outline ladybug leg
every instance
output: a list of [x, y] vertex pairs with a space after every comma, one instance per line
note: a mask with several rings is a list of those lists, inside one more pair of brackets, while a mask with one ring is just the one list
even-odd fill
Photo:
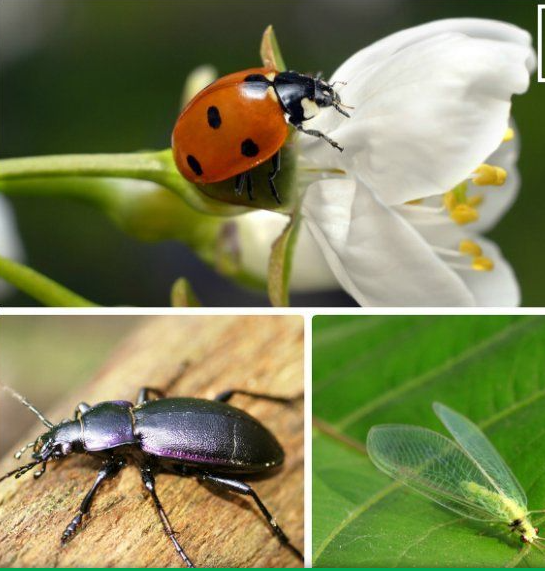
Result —
[[253, 192], [253, 182], [252, 175], [250, 171], [249, 170], [246, 174], [247, 186], [247, 192], [249, 200], [253, 200], [254, 199]]
[[244, 172], [237, 175], [236, 174], [235, 183], [235, 193], [237, 196], [241, 195], [243, 190], [247, 174], [248, 173]]
[[277, 203], [281, 204], [280, 198], [274, 183], [274, 179], [277, 174], [280, 170], [280, 150], [271, 158], [272, 164], [272, 170], [268, 174], [268, 181], [271, 192]]
[[332, 146], [342, 152], [344, 148], [340, 146], [337, 142], [333, 140], [323, 133], [317, 130], [311, 129], [307, 130], [300, 124], [295, 126], [298, 131], [299, 131], [309, 135], [324, 139], [327, 142]]

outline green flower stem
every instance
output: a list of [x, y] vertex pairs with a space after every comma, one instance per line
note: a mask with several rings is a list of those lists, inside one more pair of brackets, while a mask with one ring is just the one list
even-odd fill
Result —
[[0, 257], [0, 277], [20, 290], [24, 292], [45, 305], [52, 307], [95, 307], [97, 305], [85, 299], [36, 271], [23, 265], [3, 257]]
[[0, 192], [10, 193], [10, 184], [24, 180], [66, 177], [101, 177], [144, 180], [154, 182], [167, 188], [177, 194], [194, 209], [203, 213], [215, 215], [231, 215], [241, 212], [236, 207], [218, 202], [208, 197], [180, 175], [175, 167], [171, 150], [167, 149], [162, 151], [133, 153], [60, 155], [5, 159], [0, 160]]
[[233, 241], [231, 220], [221, 216], [212, 216], [196, 211], [166, 188], [153, 183], [131, 180], [107, 178], [80, 178], [68, 177], [14, 180], [0, 188], [7, 196], [31, 198], [47, 197], [82, 201], [102, 212], [119, 228], [125, 233], [136, 239], [147, 242], [158, 242], [168, 240], [177, 240], [188, 246], [206, 263], [222, 274], [244, 285], [262, 290], [266, 287], [262, 280], [246, 272], [238, 260], [238, 248], [244, 246]]

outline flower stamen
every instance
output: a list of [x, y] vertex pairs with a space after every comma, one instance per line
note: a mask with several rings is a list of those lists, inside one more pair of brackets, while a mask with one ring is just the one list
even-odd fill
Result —
[[490, 271], [494, 269], [494, 262], [490, 258], [483, 256], [477, 256], [473, 258], [472, 265], [472, 269], [476, 271]]
[[467, 224], [478, 220], [479, 216], [477, 208], [483, 200], [482, 195], [476, 195], [472, 197], [467, 196], [468, 187], [467, 182], [463, 182], [443, 195], [443, 202], [445, 207], [449, 212], [450, 218], [459, 225]]
[[507, 129], [503, 139], [502, 142], [508, 142], [514, 139], [515, 134], [514, 130], [510, 127], [507, 128], [509, 129]]
[[461, 254], [470, 255], [475, 257], [482, 256], [482, 249], [477, 243], [469, 239], [465, 239], [460, 241], [458, 249]]
[[[464, 239], [460, 241], [457, 250], [436, 246], [432, 246], [434, 252], [444, 258], [455, 258], [452, 260], [446, 260], [446, 263], [453, 269], [464, 271], [490, 271], [494, 269], [494, 263], [490, 258], [483, 256], [482, 248], [475, 242], [469, 239]], [[470, 263], [464, 262], [460, 258], [470, 257]], [[460, 261], [455, 261], [457, 259]]]
[[478, 210], [468, 204], [457, 204], [450, 212], [450, 216], [453, 221], [460, 225], [464, 225], [478, 220], [479, 216]]
[[502, 186], [505, 182], [507, 178], [507, 171], [501, 167], [483, 163], [473, 172], [472, 182], [478, 186]]

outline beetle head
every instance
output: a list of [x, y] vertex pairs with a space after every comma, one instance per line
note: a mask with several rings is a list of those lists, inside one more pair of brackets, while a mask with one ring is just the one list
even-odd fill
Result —
[[349, 118], [349, 114], [342, 107], [348, 107], [341, 102], [340, 96], [334, 88], [334, 84], [330, 84], [321, 79], [315, 79], [315, 103], [320, 107], [334, 107], [338, 112]]
[[0, 389], [6, 391], [13, 397], [34, 413], [49, 430], [41, 435], [33, 442], [28, 444], [16, 453], [15, 456], [18, 460], [28, 448], [33, 448], [32, 462], [17, 468], [0, 477], [0, 482], [12, 476], [18, 478], [41, 463], [41, 468], [34, 475], [35, 479], [44, 473], [46, 464], [49, 460], [62, 458], [76, 449], [81, 441], [81, 430], [79, 421], [64, 421], [55, 426], [33, 405], [24, 397], [12, 389], [0, 383]]
[[78, 420], [71, 421], [67, 420], [51, 428], [50, 430], [38, 437], [34, 444], [34, 450], [32, 456], [35, 460], [45, 462], [51, 459], [60, 459], [80, 449], [81, 439], [81, 426]]

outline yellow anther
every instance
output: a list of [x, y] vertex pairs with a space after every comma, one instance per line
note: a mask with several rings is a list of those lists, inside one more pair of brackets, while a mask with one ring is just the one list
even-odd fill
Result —
[[477, 271], [490, 271], [494, 269], [494, 262], [490, 258], [482, 256], [476, 256], [472, 262], [472, 268]]
[[444, 204], [445, 208], [449, 211], [451, 211], [456, 207], [457, 203], [458, 203], [455, 195], [453, 191], [449, 191], [444, 194], [443, 199]]
[[503, 185], [507, 177], [507, 173], [506, 170], [500, 167], [486, 164], [482, 164], [475, 170], [474, 174], [476, 175], [473, 179], [473, 183], [480, 186], [490, 185], [499, 186]]
[[478, 211], [474, 208], [466, 204], [457, 204], [455, 208], [451, 210], [450, 215], [451, 219], [457, 223], [461, 225], [470, 223], [478, 220], [479, 216]]
[[406, 202], [407, 205], [419, 205], [423, 203], [423, 199], [415, 199]]
[[515, 134], [514, 130], [510, 127], [506, 130], [505, 136], [504, 134], [503, 142], [508, 142], [512, 140], [514, 138]]
[[480, 257], [482, 254], [482, 249], [477, 243], [473, 241], [468, 239], [463, 239], [459, 244], [459, 249], [460, 253], [470, 255], [476, 258]]
[[467, 204], [472, 207], [477, 207], [481, 205], [484, 199], [484, 197], [482, 194], [478, 194], [467, 198]]

